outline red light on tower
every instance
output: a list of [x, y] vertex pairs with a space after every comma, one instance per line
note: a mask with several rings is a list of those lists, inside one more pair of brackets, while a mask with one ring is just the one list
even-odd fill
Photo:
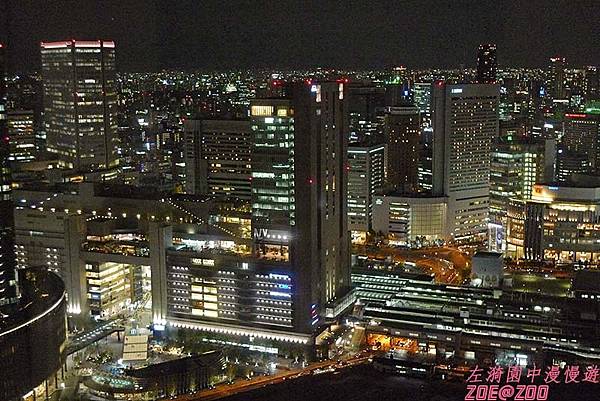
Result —
[[311, 186], [314, 182], [313, 178], [309, 178], [308, 181], [308, 182]]

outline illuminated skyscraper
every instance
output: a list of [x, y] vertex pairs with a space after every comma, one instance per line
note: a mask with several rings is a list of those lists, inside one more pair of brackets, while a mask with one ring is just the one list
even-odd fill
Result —
[[497, 66], [496, 45], [494, 44], [482, 44], [478, 47], [477, 64], [477, 83], [484, 84], [491, 84], [496, 83]]
[[548, 88], [549, 86], [550, 93], [553, 99], [564, 99], [566, 95], [565, 90], [564, 83], [565, 77], [566, 59], [563, 57], [554, 57], [550, 59], [550, 64], [548, 73], [547, 84]]
[[473, 84], [457, 85], [446, 85], [442, 80], [434, 83], [432, 95], [432, 115], [434, 136], [433, 143], [433, 194], [448, 197], [447, 226], [449, 239], [456, 242], [470, 242], [482, 240], [486, 234], [489, 211], [489, 198], [491, 147], [493, 138], [497, 137], [499, 128], [498, 109], [499, 90], [496, 85]]
[[251, 102], [251, 114], [254, 143], [252, 158], [252, 225], [255, 256], [266, 264], [262, 269], [291, 275], [292, 325], [294, 331], [311, 332], [332, 304], [340, 300], [349, 288], [349, 256], [346, 206], [347, 188], [347, 143], [348, 115], [345, 83], [336, 82], [304, 83], [294, 84], [291, 98], [274, 98], [256, 99]]
[[116, 118], [117, 104], [115, 58], [115, 46], [113, 41], [72, 41], [41, 42], [42, 73], [44, 92], [44, 108], [48, 150], [56, 154], [67, 166], [79, 171], [85, 171], [109, 168], [118, 164], [116, 139], [117, 122]]
[[420, 138], [420, 119], [419, 108], [412, 106], [402, 106], [400, 107], [391, 107], [386, 110], [384, 130], [385, 141], [387, 145], [388, 153], [387, 174], [388, 182], [392, 187], [401, 192], [411, 192], [416, 190], [418, 185], [419, 146]]

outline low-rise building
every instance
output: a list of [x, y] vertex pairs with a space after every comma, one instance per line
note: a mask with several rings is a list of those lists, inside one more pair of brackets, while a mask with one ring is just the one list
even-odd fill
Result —
[[429, 242], [446, 239], [448, 235], [446, 224], [447, 220], [447, 198], [422, 195], [399, 195], [392, 193], [384, 195], [376, 195], [374, 201], [372, 230], [387, 236], [391, 241], [400, 244], [409, 244], [414, 241]]

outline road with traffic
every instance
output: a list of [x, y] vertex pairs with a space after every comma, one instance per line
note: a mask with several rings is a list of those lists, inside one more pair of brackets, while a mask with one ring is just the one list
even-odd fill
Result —
[[207, 401], [214, 400], [268, 386], [281, 383], [287, 380], [292, 380], [309, 375], [324, 373], [330, 371], [354, 366], [368, 362], [372, 355], [363, 353], [352, 357], [338, 361], [330, 360], [314, 363], [302, 369], [281, 372], [270, 376], [262, 376], [249, 380], [239, 380], [231, 384], [222, 384], [213, 389], [207, 389], [195, 394], [176, 397], [176, 401]]

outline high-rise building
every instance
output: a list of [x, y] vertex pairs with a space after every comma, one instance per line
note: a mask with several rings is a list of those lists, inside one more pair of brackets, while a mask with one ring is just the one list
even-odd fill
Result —
[[497, 66], [496, 45], [494, 44], [482, 44], [478, 47], [477, 60], [477, 83], [484, 84], [492, 84], [496, 83]]
[[489, 211], [489, 183], [492, 140], [498, 135], [499, 124], [498, 115], [498, 87], [494, 85], [478, 84], [448, 85], [441, 81], [435, 81], [432, 96], [432, 114], [434, 135], [433, 142], [433, 194], [448, 196], [447, 224], [448, 240], [456, 242], [475, 242], [483, 239], [486, 235]]
[[[587, 174], [591, 174], [600, 175], [600, 114], [582, 113], [566, 113], [564, 123], [564, 132], [561, 141], [562, 148], [566, 150], [566, 153], [571, 153], [586, 156], [588, 168]], [[563, 158], [567, 154], [562, 154]]]
[[36, 137], [34, 127], [34, 113], [30, 110], [17, 110], [8, 112], [7, 118], [8, 132], [10, 140], [10, 161], [19, 163], [32, 161], [36, 159], [38, 138]]
[[184, 126], [185, 140], [186, 192], [191, 194], [206, 195], [232, 196], [249, 200], [251, 195], [251, 160], [252, 138], [251, 124], [249, 120], [186, 120]]
[[311, 332], [319, 321], [320, 310], [324, 312], [329, 304], [340, 300], [349, 288], [349, 244], [346, 207], [347, 187], [347, 131], [348, 127], [347, 92], [344, 82], [295, 83], [291, 99], [256, 99], [251, 102], [252, 128], [254, 135], [252, 186], [252, 225], [255, 256], [266, 263], [263, 269], [291, 276], [291, 295], [286, 296], [292, 303], [291, 329], [298, 332]]
[[16, 295], [14, 254], [13, 210], [11, 199], [11, 173], [9, 165], [10, 153], [10, 141], [8, 133], [6, 102], [7, 98], [5, 75], [5, 48], [0, 42], [0, 305], [15, 299]]
[[387, 178], [389, 185], [398, 191], [409, 193], [415, 191], [418, 186], [418, 169], [419, 159], [420, 127], [420, 118], [419, 109], [414, 106], [402, 106], [398, 107], [391, 107], [386, 110], [384, 130], [385, 141], [388, 151]]
[[352, 241], [364, 242], [367, 232], [371, 230], [372, 223], [373, 201], [375, 193], [383, 188], [385, 184], [386, 152], [386, 144], [353, 144], [348, 147], [348, 190], [347, 201], [348, 227], [352, 234]]
[[552, 57], [550, 60], [550, 64], [548, 72], [547, 82], [547, 86], [550, 92], [552, 99], [564, 99], [566, 95], [565, 90], [564, 82], [565, 78], [566, 60], [564, 57]]
[[116, 114], [117, 106], [115, 57], [115, 46], [113, 41], [80, 41], [73, 40], [57, 42], [41, 42], [42, 73], [44, 93], [44, 115], [48, 150], [57, 154], [59, 158], [74, 169], [80, 171], [103, 169], [109, 168], [118, 164], [116, 136], [117, 126]]
[[421, 130], [431, 130], [431, 82], [416, 82], [413, 86], [413, 93], [414, 103], [418, 108], [420, 112], [421, 120]]
[[348, 84], [349, 134], [349, 138], [350, 142], [360, 142], [369, 138], [378, 138], [382, 132], [383, 118], [383, 112], [385, 101], [385, 89], [368, 82], [352, 82]]

